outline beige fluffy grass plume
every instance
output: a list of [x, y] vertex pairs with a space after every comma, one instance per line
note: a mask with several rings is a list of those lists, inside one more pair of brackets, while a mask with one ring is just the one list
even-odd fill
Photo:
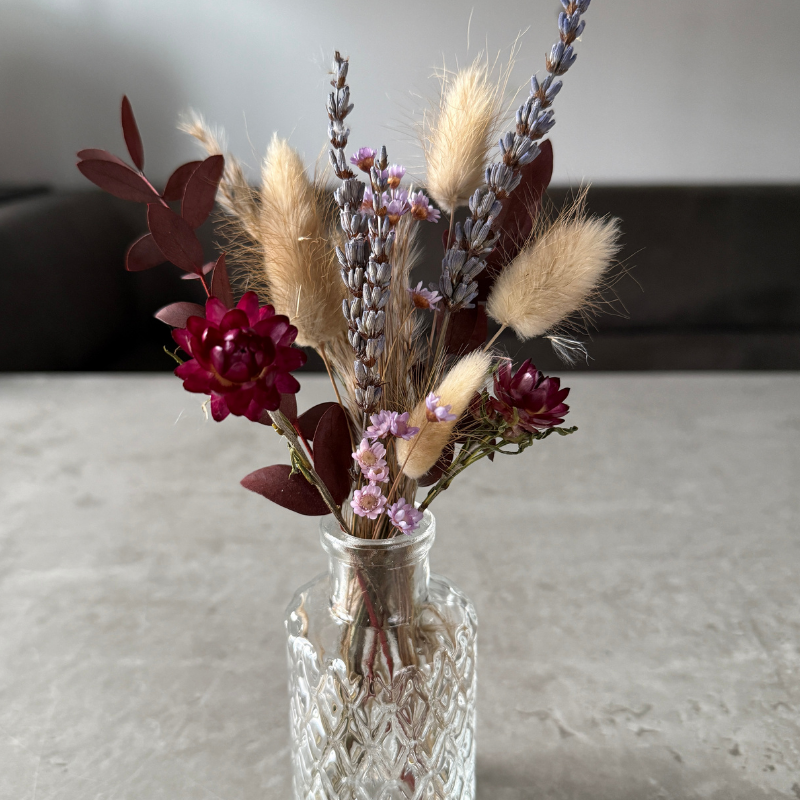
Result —
[[190, 111], [180, 122], [179, 129], [191, 135], [201, 143], [208, 155], [225, 155], [225, 168], [217, 196], [217, 201], [223, 209], [237, 220], [242, 229], [251, 239], [256, 240], [258, 235], [259, 214], [254, 191], [248, 183], [239, 161], [229, 153], [224, 152], [226, 148], [224, 133], [211, 127], [200, 114]]
[[482, 183], [490, 151], [494, 145], [505, 117], [504, 96], [511, 64], [501, 71], [499, 79], [493, 80], [488, 62], [484, 56], [479, 56], [471, 65], [454, 73], [443, 72], [441, 76], [441, 91], [438, 105], [423, 117], [421, 137], [426, 169], [426, 187], [438, 205], [450, 214], [460, 205], [465, 205], [473, 192]]
[[542, 335], [575, 312], [590, 313], [605, 273], [619, 249], [619, 220], [613, 219], [587, 218], [580, 199], [567, 214], [563, 215], [523, 250], [499, 275], [488, 299], [487, 310], [489, 316], [502, 326], [512, 328], [522, 340]]
[[[258, 237], [263, 253], [263, 281], [266, 285], [266, 294], [278, 313], [288, 316], [298, 330], [297, 344], [318, 349], [344, 334], [346, 325], [341, 308], [344, 291], [326, 221], [325, 202], [322, 189], [310, 181], [300, 156], [287, 142], [276, 135], [271, 141], [263, 163]], [[260, 282], [257, 276], [252, 276], [257, 287]]]
[[457, 420], [466, 409], [475, 393], [484, 386], [493, 358], [486, 352], [476, 351], [460, 359], [450, 370], [434, 391], [441, 399], [441, 405], [451, 405], [451, 413], [456, 414], [456, 420], [451, 422], [428, 422], [426, 415], [426, 406], [424, 398], [410, 414], [409, 424], [420, 428], [419, 434], [410, 440], [396, 439], [398, 463], [403, 467], [403, 471], [409, 478], [419, 479], [436, 463], [450, 439]]

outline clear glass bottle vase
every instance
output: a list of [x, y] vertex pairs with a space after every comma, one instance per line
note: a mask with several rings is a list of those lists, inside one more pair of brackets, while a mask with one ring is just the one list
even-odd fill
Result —
[[365, 540], [343, 534], [332, 517], [321, 520], [321, 542], [329, 557], [329, 570], [297, 591], [287, 611], [291, 741], [294, 796], [297, 800], [384, 800], [397, 798], [465, 800], [474, 799], [476, 656], [477, 617], [468, 598], [444, 578], [430, 574], [428, 555], [435, 536], [435, 518], [427, 511], [416, 533], [385, 540]]

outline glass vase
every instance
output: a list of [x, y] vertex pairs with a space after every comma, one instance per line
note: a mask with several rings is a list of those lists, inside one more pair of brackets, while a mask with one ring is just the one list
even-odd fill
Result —
[[332, 517], [321, 520], [321, 543], [329, 557], [329, 570], [297, 591], [287, 611], [291, 742], [294, 797], [298, 800], [386, 800], [397, 798], [467, 800], [474, 799], [476, 658], [477, 617], [469, 599], [446, 579], [429, 573], [429, 552], [435, 538], [435, 520], [428, 510], [415, 534], [382, 540], [365, 540], [344, 534]]

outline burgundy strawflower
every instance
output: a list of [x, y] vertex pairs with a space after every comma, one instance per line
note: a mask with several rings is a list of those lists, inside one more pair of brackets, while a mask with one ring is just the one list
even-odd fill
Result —
[[212, 417], [219, 422], [230, 413], [257, 422], [264, 410], [274, 411], [279, 407], [281, 394], [295, 394], [301, 386], [290, 373], [304, 364], [306, 359], [304, 351], [291, 347], [298, 332], [286, 316], [276, 314], [271, 304], [260, 307], [255, 292], [246, 292], [235, 309], [228, 310], [218, 298], [210, 297], [206, 303], [205, 317], [189, 316], [185, 328], [173, 330], [173, 338], [192, 358], [177, 368], [174, 373], [182, 379], [186, 391], [210, 394]]
[[494, 396], [490, 400], [491, 409], [506, 421], [510, 427], [504, 434], [507, 438], [515, 438], [524, 431], [535, 432], [547, 429], [562, 423], [570, 408], [563, 402], [569, 392], [569, 388], [560, 388], [560, 378], [547, 377], [527, 359], [514, 374], [510, 362], [506, 362], [496, 372], [494, 378]]

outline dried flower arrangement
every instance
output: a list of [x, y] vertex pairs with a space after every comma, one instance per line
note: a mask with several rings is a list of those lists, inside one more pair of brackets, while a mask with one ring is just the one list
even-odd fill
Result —
[[[569, 390], [527, 361], [516, 369], [486, 341], [488, 318], [524, 339], [545, 336], [567, 362], [584, 347], [563, 335], [565, 321], [593, 311], [606, 272], [618, 249], [618, 222], [587, 217], [582, 199], [553, 221], [540, 211], [552, 170], [552, 145], [543, 138], [554, 125], [553, 103], [576, 56], [574, 46], [591, 0], [560, 0], [559, 39], [546, 58], [546, 78], [532, 77], [530, 94], [517, 111], [515, 128], [500, 137], [498, 159], [491, 160], [492, 143], [503, 121], [505, 75], [493, 83], [487, 65], [479, 61], [444, 79], [439, 104], [422, 122], [427, 193], [402, 186], [406, 169], [390, 162], [386, 148], [361, 147], [348, 158], [350, 95], [347, 59], [336, 53], [327, 105], [330, 166], [338, 182], [332, 197], [323, 177], [310, 178], [301, 159], [286, 141], [274, 136], [264, 159], [259, 190], [251, 188], [238, 161], [226, 153], [218, 135], [198, 116], [186, 120], [182, 127], [203, 145], [208, 157], [179, 166], [160, 193], [144, 175], [143, 146], [129, 101], [122, 99], [122, 128], [133, 168], [106, 150], [81, 150], [78, 168], [90, 180], [115, 196], [146, 204], [149, 231], [128, 249], [125, 268], [137, 272], [169, 261], [202, 284], [208, 296], [205, 306], [178, 301], [157, 313], [188, 358], [174, 370], [188, 391], [210, 395], [211, 416], [219, 422], [231, 414], [273, 427], [288, 442], [291, 464], [267, 466], [242, 479], [244, 487], [304, 516], [333, 514], [343, 530], [359, 538], [383, 539], [415, 531], [426, 509], [460, 472], [484, 457], [519, 453], [540, 439], [577, 430], [563, 427]], [[207, 264], [195, 231], [209, 216], [217, 202], [236, 229], [246, 291], [235, 304], [224, 253]], [[336, 398], [299, 414], [295, 396], [301, 386], [292, 374], [307, 357], [296, 345], [315, 349], [326, 366]], [[440, 281], [426, 288], [410, 278], [419, 254], [417, 225], [439, 222], [447, 216]], [[456, 222], [456, 209], [468, 206], [465, 222]], [[417, 502], [419, 487], [431, 489]]]

